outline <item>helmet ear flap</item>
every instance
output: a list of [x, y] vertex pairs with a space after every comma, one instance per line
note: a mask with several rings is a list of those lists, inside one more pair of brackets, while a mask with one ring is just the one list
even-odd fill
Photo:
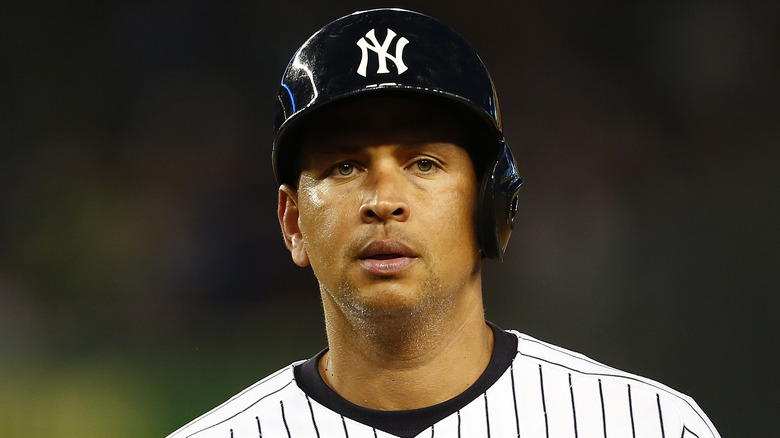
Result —
[[506, 142], [502, 139], [500, 143], [501, 147], [494, 160], [489, 160], [489, 166], [483, 176], [480, 189], [477, 223], [480, 243], [484, 256], [490, 258], [496, 258], [502, 261], [511, 233], [518, 208], [518, 194], [523, 181], [518, 174], [514, 158]]

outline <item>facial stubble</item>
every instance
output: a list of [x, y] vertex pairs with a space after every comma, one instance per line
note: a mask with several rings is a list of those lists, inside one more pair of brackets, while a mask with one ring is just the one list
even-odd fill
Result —
[[[459, 285], [446, 287], [442, 280], [426, 262], [424, 255], [416, 260], [423, 264], [424, 276], [414, 287], [418, 290], [397, 291], [398, 285], [391, 285], [392, 279], [377, 279], [373, 289], [370, 293], [361, 290], [345, 275], [340, 276], [336, 291], [329, 290], [326, 285], [320, 284], [322, 293], [329, 295], [351, 330], [363, 337], [372, 344], [390, 352], [413, 351], [436, 338], [434, 334], [444, 326], [443, 322], [452, 314]], [[387, 289], [382, 289], [382, 283], [387, 283]]]

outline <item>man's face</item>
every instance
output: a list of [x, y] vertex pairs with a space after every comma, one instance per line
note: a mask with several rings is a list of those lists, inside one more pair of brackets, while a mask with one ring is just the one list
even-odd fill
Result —
[[331, 299], [346, 313], [357, 312], [362, 315], [420, 311], [431, 307], [451, 304], [461, 289], [476, 286], [479, 281], [480, 257], [474, 223], [477, 183], [471, 159], [462, 145], [465, 137], [463, 129], [452, 117], [430, 102], [399, 97], [384, 96], [347, 101], [322, 112], [308, 125], [301, 141], [300, 160], [301, 173], [297, 190], [284, 186], [280, 192], [280, 219], [295, 262], [302, 266], [310, 263], [320, 284], [324, 300]]

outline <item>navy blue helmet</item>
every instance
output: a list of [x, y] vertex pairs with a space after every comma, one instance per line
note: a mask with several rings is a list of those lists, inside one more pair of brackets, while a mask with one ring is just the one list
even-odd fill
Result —
[[295, 142], [290, 140], [301, 120], [337, 101], [356, 95], [364, 96], [370, 93], [414, 93], [435, 97], [466, 112], [482, 135], [480, 144], [470, 150], [475, 163], [483, 163], [484, 168], [474, 170], [481, 177], [477, 216], [478, 235], [484, 256], [502, 259], [510, 236], [517, 209], [517, 197], [522, 181], [518, 175], [514, 159], [504, 137], [499, 107], [493, 82], [486, 68], [474, 50], [462, 37], [449, 27], [427, 15], [400, 9], [376, 9], [354, 13], [327, 24], [314, 34], [298, 49], [285, 70], [278, 93], [272, 157], [274, 173], [278, 183], [297, 185]]

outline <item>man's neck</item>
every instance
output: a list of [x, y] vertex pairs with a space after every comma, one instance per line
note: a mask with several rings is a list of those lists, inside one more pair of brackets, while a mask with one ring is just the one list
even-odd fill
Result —
[[493, 333], [484, 320], [481, 294], [477, 291], [441, 314], [412, 316], [407, 319], [387, 318], [353, 324], [325, 301], [326, 322], [330, 350], [320, 359], [319, 370], [325, 382], [336, 392], [351, 402], [364, 407], [381, 410], [406, 410], [431, 406], [445, 401], [463, 392], [479, 378], [489, 363], [493, 348]]

